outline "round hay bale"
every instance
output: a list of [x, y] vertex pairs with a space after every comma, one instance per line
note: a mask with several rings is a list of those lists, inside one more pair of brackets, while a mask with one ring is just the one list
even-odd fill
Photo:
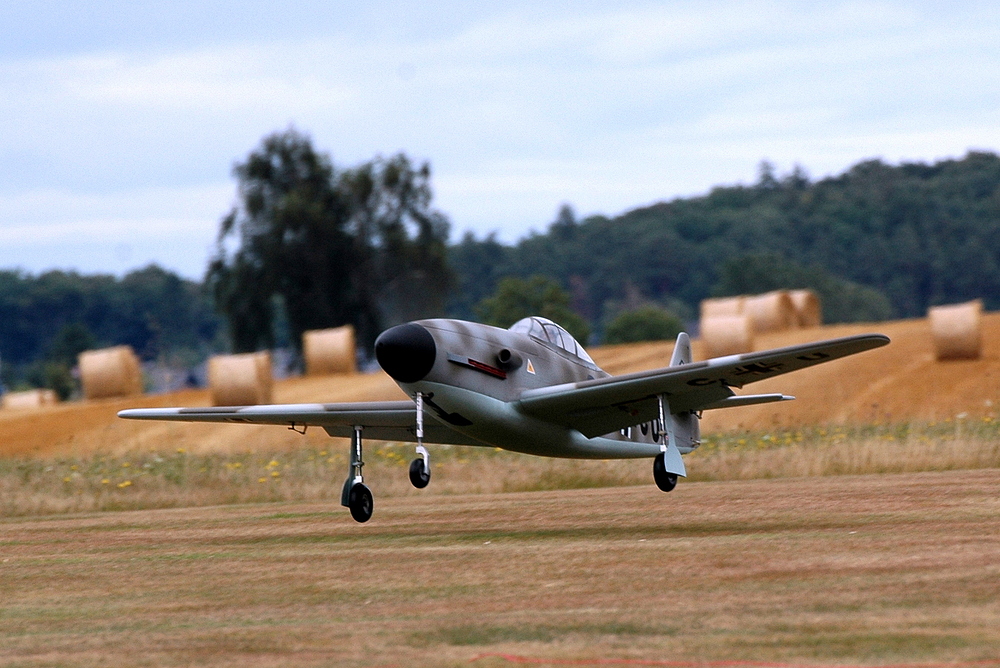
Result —
[[50, 389], [36, 389], [32, 390], [6, 393], [0, 397], [0, 404], [5, 409], [15, 410], [30, 409], [34, 409], [57, 404], [59, 400], [55, 392]]
[[266, 404], [271, 402], [273, 380], [270, 353], [265, 351], [256, 353], [213, 356], [208, 363], [208, 377], [213, 406], [232, 406]]
[[938, 361], [947, 360], [977, 359], [981, 356], [982, 342], [982, 300], [975, 300], [966, 303], [943, 306], [931, 307], [928, 312], [936, 357]]
[[799, 328], [808, 328], [819, 327], [822, 323], [822, 315], [820, 299], [814, 291], [808, 289], [790, 290], [789, 295], [793, 304]]
[[702, 319], [700, 326], [700, 335], [704, 345], [705, 353], [708, 358], [749, 352], [753, 351], [753, 332], [749, 317], [742, 315], [724, 315]]
[[303, 335], [303, 351], [307, 375], [351, 374], [356, 372], [356, 353], [354, 329], [350, 324], [340, 327], [321, 330], [306, 331]]
[[142, 394], [143, 388], [142, 372], [138, 358], [130, 346], [117, 346], [109, 348], [82, 352], [78, 358], [84, 399], [94, 399], [114, 397], [124, 397]]
[[780, 290], [748, 297], [744, 301], [743, 313], [748, 316], [754, 333], [759, 334], [784, 331], [795, 328], [798, 322], [794, 305], [787, 291]]
[[745, 296], [736, 296], [734, 297], [714, 298], [702, 300], [700, 307], [700, 318], [703, 319], [721, 316], [734, 316], [743, 314]]

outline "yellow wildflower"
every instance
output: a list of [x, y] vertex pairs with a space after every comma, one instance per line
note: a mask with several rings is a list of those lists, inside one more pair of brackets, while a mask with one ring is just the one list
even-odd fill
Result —
[[117, 486], [119, 489], [123, 489], [132, 485], [132, 483], [129, 479], [118, 484]]

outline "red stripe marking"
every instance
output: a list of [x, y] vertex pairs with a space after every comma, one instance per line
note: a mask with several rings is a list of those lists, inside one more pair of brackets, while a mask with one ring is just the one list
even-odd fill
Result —
[[484, 363], [469, 358], [468, 361], [469, 366], [494, 376], [501, 379], [506, 379], [507, 375], [506, 372], [498, 368], [493, 367]]

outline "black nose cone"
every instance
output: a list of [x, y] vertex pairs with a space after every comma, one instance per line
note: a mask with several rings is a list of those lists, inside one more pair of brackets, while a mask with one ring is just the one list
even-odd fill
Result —
[[436, 347], [433, 337], [423, 326], [413, 323], [409, 323], [390, 328], [381, 334], [375, 342], [375, 355], [380, 366], [394, 379], [400, 382], [409, 383], [419, 381], [429, 373], [434, 364], [436, 356]]

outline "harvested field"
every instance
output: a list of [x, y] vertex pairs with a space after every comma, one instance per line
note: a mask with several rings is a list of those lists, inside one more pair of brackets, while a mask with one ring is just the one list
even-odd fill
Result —
[[[978, 418], [995, 415], [1000, 405], [1000, 312], [983, 316], [983, 355], [977, 360], [936, 362], [929, 321], [922, 319], [877, 323], [828, 326], [756, 336], [754, 349], [762, 350], [829, 338], [872, 332], [884, 333], [892, 339], [891, 345], [855, 356], [750, 385], [744, 391], [750, 393], [782, 392], [796, 396], [796, 401], [706, 412], [702, 425], [705, 432], [783, 428], [825, 425], [852, 425], [877, 423], [936, 422], [961, 416]], [[671, 344], [651, 343], [596, 349], [593, 356], [601, 367], [614, 374], [665, 365], [669, 360]], [[698, 340], [693, 342], [695, 359], [704, 359]]]
[[0, 663], [21, 666], [476, 666], [486, 668], [515, 665], [501, 653], [547, 665], [678, 665], [670, 662], [755, 662], [818, 666], [946, 664], [1000, 666], [1000, 470], [681, 484], [670, 496], [642, 487], [543, 492], [377, 499], [377, 521], [357, 526], [337, 504], [263, 504], [0, 520], [0, 590], [3, 596]]
[[[1000, 313], [983, 316], [983, 354], [979, 360], [936, 362], [929, 322], [925, 319], [869, 324], [832, 326], [757, 336], [757, 350], [864, 332], [882, 332], [892, 337], [892, 345], [849, 358], [747, 386], [747, 393], [782, 392], [796, 396], [797, 401], [706, 412], [702, 427], [705, 433], [794, 428], [809, 426], [935, 422], [962, 416], [971, 418], [994, 417], [1000, 402]], [[173, 394], [64, 404], [27, 411], [0, 411], [0, 456], [82, 456], [94, 452], [121, 453], [165, 448], [183, 448], [191, 452], [269, 451], [302, 447], [326, 447], [328, 440], [320, 430], [313, 430], [304, 438], [280, 428], [224, 425], [193, 425], [122, 421], [114, 416], [119, 409], [145, 406], [210, 405], [209, 391], [187, 391]], [[383, 373], [296, 378], [276, 383], [273, 399], [276, 403], [387, 400], [405, 398], [396, 385]], [[672, 341], [593, 349], [592, 355], [600, 366], [616, 374], [664, 366], [670, 361]], [[699, 340], [693, 343], [696, 359], [703, 358]]]

